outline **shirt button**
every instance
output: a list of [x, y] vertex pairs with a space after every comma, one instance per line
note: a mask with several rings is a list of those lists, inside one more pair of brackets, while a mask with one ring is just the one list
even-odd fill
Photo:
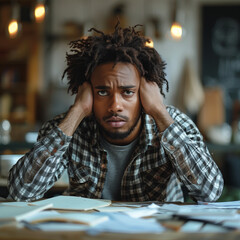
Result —
[[175, 147], [171, 145], [170, 144], [170, 149], [173, 150], [175, 149]]
[[51, 155], [55, 155], [53, 154], [57, 152], [57, 150], [58, 149], [54, 148], [51, 153]]
[[189, 175], [188, 178], [188, 180], [192, 181], [193, 179], [192, 175]]
[[106, 164], [101, 164], [101, 168], [106, 168]]
[[165, 136], [163, 139], [163, 142], [167, 142], [167, 138]]

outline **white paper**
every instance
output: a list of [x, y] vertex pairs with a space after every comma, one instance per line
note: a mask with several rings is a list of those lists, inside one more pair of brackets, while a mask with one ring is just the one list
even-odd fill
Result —
[[67, 223], [84, 224], [91, 226], [101, 223], [108, 220], [107, 216], [100, 215], [97, 213], [88, 213], [72, 212], [68, 212], [60, 213], [56, 211], [44, 211], [24, 219], [26, 221], [30, 223], [52, 222], [63, 222]]
[[168, 204], [163, 204], [163, 205], [159, 207], [159, 212], [166, 213], [179, 214], [184, 215], [199, 216], [204, 215], [221, 216], [226, 215], [224, 216], [234, 215], [238, 212], [237, 211], [236, 209], [221, 209], [213, 207], [210, 205], [186, 205]]
[[195, 232], [200, 231], [201, 227], [202, 229], [203, 223], [199, 222], [191, 221], [189, 221], [185, 223], [181, 228], [181, 232]]
[[218, 232], [228, 232], [228, 230], [220, 226], [218, 226], [210, 224], [205, 224], [207, 225], [204, 225], [200, 231], [201, 232], [211, 233]]
[[190, 217], [197, 220], [203, 220], [210, 221], [214, 223], [216, 222], [217, 223], [228, 221], [234, 221], [232, 220], [239, 221], [240, 223], [240, 214], [236, 214], [234, 215], [228, 215], [230, 216], [224, 215], [220, 216], [219, 214], [219, 216], [209, 215], [193, 216]]
[[230, 220], [225, 220], [222, 224], [223, 226], [236, 228], [240, 229], [240, 220], [239, 219], [237, 220], [232, 219]]
[[40, 230], [45, 231], [59, 231], [57, 232], [64, 231], [84, 231], [90, 228], [89, 226], [85, 225], [77, 224], [67, 223], [63, 223], [47, 222], [49, 223], [45, 223], [37, 224], [37, 228]]
[[138, 219], [130, 217], [122, 213], [103, 213], [97, 212], [99, 213], [94, 213], [101, 217], [108, 217], [108, 220], [93, 226], [78, 224], [53, 222], [34, 224], [37, 228], [43, 231], [87, 231], [87, 233], [95, 235], [103, 232], [126, 233], [160, 233], [166, 230], [154, 219]]
[[109, 220], [103, 223], [97, 225], [93, 227], [89, 228], [88, 233], [91, 234], [98, 234], [102, 232], [126, 233], [160, 233], [165, 231], [165, 228], [159, 223], [154, 219], [150, 219], [134, 218], [128, 216], [123, 213], [99, 213], [102, 214], [106, 214], [109, 218]]
[[201, 205], [202, 205], [214, 208], [227, 208], [240, 209], [240, 201], [235, 201], [219, 202], [208, 202], [198, 201], [198, 204]]
[[158, 210], [153, 208], [143, 207], [143, 208], [128, 210], [130, 211], [126, 211], [123, 213], [133, 218], [140, 218], [148, 216], [151, 216], [158, 212]]
[[53, 209], [72, 210], [89, 210], [101, 207], [109, 206], [111, 203], [111, 201], [109, 200], [93, 199], [85, 198], [77, 196], [58, 196], [56, 197], [50, 198], [45, 200], [41, 200], [36, 202], [32, 202], [31, 205], [40, 205], [49, 203], [53, 204]]
[[20, 207], [24, 207], [29, 206], [28, 203], [30, 202], [4, 202], [0, 204], [1, 205], [13, 206]]
[[0, 205], [0, 221], [4, 221], [13, 220], [18, 221], [23, 220], [29, 216], [33, 215], [45, 209], [52, 207], [52, 204], [44, 204], [46, 205], [32, 206], [26, 206], [22, 207], [14, 206]]
[[100, 212], [120, 212], [131, 211], [132, 209], [133, 208], [125, 207], [114, 207], [109, 206], [105, 207], [97, 208], [94, 209]]

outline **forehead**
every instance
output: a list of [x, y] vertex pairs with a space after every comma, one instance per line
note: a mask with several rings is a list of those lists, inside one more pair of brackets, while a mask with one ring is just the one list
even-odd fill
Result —
[[129, 84], [133, 84], [137, 85], [140, 83], [140, 79], [141, 77], [139, 72], [136, 67], [132, 64], [119, 62], [114, 67], [114, 63], [108, 63], [102, 64], [96, 67], [92, 74], [91, 79], [91, 81], [93, 85], [100, 84], [106, 84], [117, 83], [123, 85]]

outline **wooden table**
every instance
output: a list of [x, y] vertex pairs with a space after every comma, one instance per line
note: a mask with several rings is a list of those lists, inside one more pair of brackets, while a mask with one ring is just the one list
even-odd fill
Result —
[[22, 228], [17, 227], [17, 222], [16, 225], [13, 222], [12, 225], [8, 225], [0, 228], [0, 240], [111, 240], [109, 239], [118, 240], [179, 240], [240, 240], [240, 230], [236, 231], [232, 231], [224, 233], [220, 232], [212, 233], [189, 233], [174, 231], [170, 229], [162, 233], [156, 234], [147, 233], [141, 234], [108, 233], [103, 233], [96, 235], [89, 235], [85, 232], [81, 231], [56, 231], [46, 232], [39, 230], [30, 230], [22, 227]]
[[240, 232], [218, 233], [193, 233], [171, 232], [166, 232], [159, 234], [129, 234], [103, 233], [98, 235], [92, 236], [88, 235], [83, 232], [53, 232], [33, 231], [25, 229], [17, 229], [13, 227], [1, 229], [0, 234], [0, 239], [3, 240], [33, 240], [31, 239], [38, 240], [107, 240], [111, 239], [118, 240], [174, 240], [218, 240], [240, 240]]

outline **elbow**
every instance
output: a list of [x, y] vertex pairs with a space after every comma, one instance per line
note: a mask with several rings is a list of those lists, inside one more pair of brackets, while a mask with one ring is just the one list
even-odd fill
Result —
[[8, 184], [7, 188], [8, 187], [9, 196], [8, 197], [15, 201], [33, 201], [42, 198], [44, 194], [38, 195], [37, 195], [34, 193], [33, 193], [31, 184], [29, 184], [22, 182], [15, 182], [14, 179], [9, 178]]
[[[195, 191], [189, 192], [189, 196], [191, 197], [193, 201], [198, 202], [196, 201], [209, 202], [216, 202], [221, 196], [223, 191], [224, 183], [223, 179], [221, 174], [220, 174], [216, 176], [216, 177], [213, 181], [209, 182], [207, 182], [203, 185], [196, 185], [196, 187]], [[209, 186], [210, 182], [212, 184]]]

